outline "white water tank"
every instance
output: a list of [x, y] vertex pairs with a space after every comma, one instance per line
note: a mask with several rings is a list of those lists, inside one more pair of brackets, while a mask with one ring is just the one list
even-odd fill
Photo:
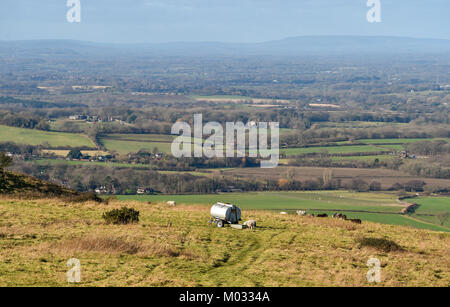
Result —
[[236, 206], [232, 204], [220, 203], [221, 202], [214, 204], [211, 208], [211, 216], [215, 219], [222, 220], [228, 223], [233, 224], [237, 224], [241, 219], [241, 210]]

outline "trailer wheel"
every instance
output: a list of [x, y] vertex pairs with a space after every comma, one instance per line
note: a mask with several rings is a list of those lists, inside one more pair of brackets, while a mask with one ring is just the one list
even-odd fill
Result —
[[217, 227], [222, 228], [224, 225], [224, 221], [222, 220], [218, 220], [217, 223]]

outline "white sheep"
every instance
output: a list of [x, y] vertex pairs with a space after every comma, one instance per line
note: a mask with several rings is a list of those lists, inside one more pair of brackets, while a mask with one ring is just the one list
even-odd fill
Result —
[[168, 201], [167, 200], [166, 205], [174, 207], [176, 206], [176, 202], [174, 201]]
[[242, 224], [246, 226], [250, 229], [254, 229], [256, 226], [256, 221], [254, 220], [250, 220], [245, 222]]
[[307, 212], [306, 214], [306, 211], [301, 210], [297, 210], [296, 213], [301, 216], [306, 216]]

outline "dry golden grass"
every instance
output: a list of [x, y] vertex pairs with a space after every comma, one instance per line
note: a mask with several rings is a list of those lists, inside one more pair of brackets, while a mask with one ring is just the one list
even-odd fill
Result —
[[322, 219], [279, 214], [261, 211], [243, 211], [243, 219], [256, 219], [258, 226], [256, 230], [236, 230], [228, 227], [220, 229], [208, 225], [209, 208], [202, 206], [187, 206], [167, 207], [162, 204], [148, 204], [137, 202], [127, 202], [126, 206], [140, 210], [140, 223], [130, 225], [106, 225], [101, 218], [104, 211], [122, 207], [125, 203], [112, 201], [108, 205], [89, 202], [81, 204], [65, 203], [57, 199], [23, 200], [2, 197], [0, 201], [0, 286], [71, 286], [66, 282], [67, 260], [76, 257], [81, 261], [82, 286], [373, 286], [366, 281], [367, 260], [372, 257], [380, 259], [382, 282], [377, 286], [450, 286], [450, 234], [440, 233], [403, 227], [364, 222], [360, 225], [328, 218]]

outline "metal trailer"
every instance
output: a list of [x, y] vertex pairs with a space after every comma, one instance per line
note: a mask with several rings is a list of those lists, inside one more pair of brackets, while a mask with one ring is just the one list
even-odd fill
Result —
[[211, 207], [211, 219], [208, 223], [215, 223], [219, 228], [223, 227], [226, 223], [229, 224], [237, 224], [241, 219], [241, 210], [236, 205], [225, 203], [218, 202]]

